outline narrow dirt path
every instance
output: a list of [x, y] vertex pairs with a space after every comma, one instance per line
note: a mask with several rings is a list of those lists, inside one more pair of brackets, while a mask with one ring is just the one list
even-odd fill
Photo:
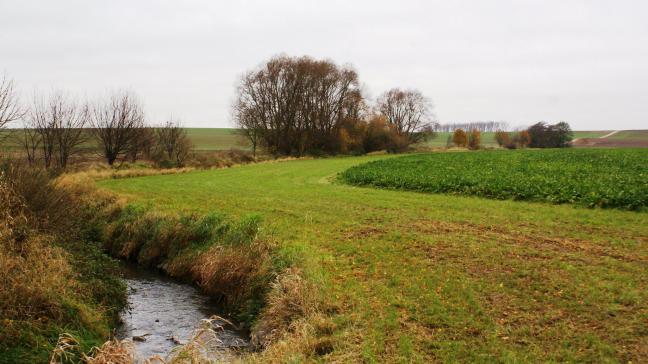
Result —
[[614, 131], [613, 131], [605, 135], [600, 137], [600, 139], [608, 138], [609, 137], [616, 134], [622, 130], [616, 130]]

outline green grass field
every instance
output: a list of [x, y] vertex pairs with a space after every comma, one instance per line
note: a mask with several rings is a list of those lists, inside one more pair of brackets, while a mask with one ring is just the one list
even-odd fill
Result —
[[[582, 208], [566, 205], [490, 200], [486, 199], [356, 187], [336, 183], [336, 175], [350, 167], [390, 156], [374, 156], [266, 163], [177, 175], [101, 181], [100, 186], [167, 211], [219, 211], [235, 217], [255, 213], [264, 217], [265, 227], [280, 242], [281, 249], [295, 256], [309, 280], [315, 282], [331, 309], [327, 311], [335, 323], [333, 350], [323, 361], [351, 362], [592, 362], [646, 362], [648, 357], [648, 213]], [[287, 357], [283, 361], [297, 362], [299, 358]]]
[[634, 210], [648, 208], [648, 149], [549, 149], [544, 150], [500, 151], [484, 151], [473, 153], [443, 153], [415, 155], [373, 162], [350, 168], [342, 174], [342, 179], [354, 185], [437, 193], [446, 193], [481, 196], [490, 198], [539, 201], [555, 203], [573, 203], [591, 207], [611, 207]]

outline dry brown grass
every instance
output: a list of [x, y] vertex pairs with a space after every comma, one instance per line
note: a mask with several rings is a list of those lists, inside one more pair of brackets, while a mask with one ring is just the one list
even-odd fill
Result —
[[128, 340], [120, 340], [114, 339], [104, 343], [101, 347], [94, 347], [91, 351], [89, 355], [84, 355], [84, 361], [89, 364], [129, 364], [134, 362], [135, 360], [134, 350], [132, 341]]
[[227, 307], [232, 307], [248, 301], [259, 294], [258, 290], [262, 290], [266, 287], [261, 286], [272, 276], [272, 269], [270, 261], [271, 247], [266, 240], [256, 239], [249, 244], [233, 245], [226, 246], [216, 245], [199, 256], [195, 262], [190, 266], [191, 273], [195, 280], [206, 293], [221, 300]]
[[191, 172], [197, 169], [193, 167], [184, 167], [182, 168], [156, 169], [152, 168], [140, 168], [118, 169], [92, 169], [71, 173], [64, 175], [63, 179], [72, 178], [72, 179], [76, 178], [81, 179], [86, 178], [90, 180], [113, 179], [129, 178], [159, 175], [165, 175], [185, 173]]
[[291, 331], [291, 326], [299, 319], [315, 314], [318, 310], [317, 300], [313, 296], [313, 289], [309, 285], [302, 277], [301, 273], [297, 268], [292, 268], [277, 277], [271, 285], [272, 288], [266, 300], [266, 305], [253, 329], [252, 338], [252, 344], [257, 347], [266, 348], [283, 337]]
[[63, 333], [60, 336], [52, 352], [49, 363], [52, 364], [60, 364], [72, 362], [77, 362], [89, 364], [133, 364], [136, 360], [132, 341], [128, 340], [120, 340], [114, 339], [106, 342], [100, 347], [93, 347], [88, 354], [82, 352], [81, 347], [77, 339], [69, 333]]
[[0, 177], [0, 321], [0, 360], [5, 355], [10, 357], [9, 361], [20, 359], [41, 362], [48, 353], [46, 342], [57, 338], [51, 336], [59, 327], [66, 327], [75, 332], [83, 332], [82, 343], [87, 346], [88, 341], [108, 337], [109, 332], [108, 325], [119, 306], [118, 299], [125, 303], [125, 292], [120, 290], [119, 282], [110, 281], [110, 264], [96, 257], [97, 248], [85, 239], [86, 230], [98, 207], [114, 204], [117, 200], [95, 199], [96, 195], [85, 194], [92, 190], [89, 185], [59, 183], [51, 179], [47, 173], [16, 164], [4, 165]]
[[262, 311], [252, 331], [252, 345], [258, 352], [248, 353], [238, 359], [243, 362], [259, 363], [274, 362], [283, 362], [288, 358], [294, 362], [309, 361], [317, 361], [333, 351], [336, 344], [332, 336], [337, 327], [325, 313], [315, 285], [303, 277], [303, 273], [298, 268], [289, 268], [275, 279], [271, 286], [272, 288], [266, 300], [266, 305]]
[[3, 244], [0, 254], [0, 304], [0, 312], [4, 318], [21, 319], [36, 318], [41, 315], [56, 320], [63, 319], [64, 312], [60, 298], [79, 288], [74, 278], [73, 272], [66, 259], [64, 252], [59, 248], [47, 246], [45, 241], [38, 237], [32, 237], [12, 247], [8, 244]]
[[[44, 317], [56, 320], [62, 320], [64, 315], [61, 298], [79, 288], [64, 250], [48, 245], [49, 237], [30, 231], [27, 225], [28, 219], [24, 212], [24, 206], [20, 198], [11, 188], [7, 182], [0, 178], [0, 213], [2, 220], [0, 227], [0, 317], [11, 320], [34, 320]], [[0, 341], [4, 339], [3, 334], [4, 330], [0, 330]]]

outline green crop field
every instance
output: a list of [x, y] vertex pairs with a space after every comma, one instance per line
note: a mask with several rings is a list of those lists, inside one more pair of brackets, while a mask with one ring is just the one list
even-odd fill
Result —
[[[648, 330], [648, 214], [614, 209], [588, 209], [583, 207], [357, 187], [336, 182], [338, 174], [356, 165], [377, 160], [400, 161], [389, 156], [372, 156], [269, 163], [175, 175], [100, 181], [100, 186], [117, 192], [134, 202], [148, 203], [164, 211], [219, 212], [234, 216], [261, 214], [267, 232], [272, 234], [284, 252], [294, 257], [310, 282], [316, 283], [318, 296], [326, 303], [324, 314], [332, 319], [331, 336], [334, 350], [319, 360], [343, 362], [510, 362], [645, 362], [648, 357]], [[297, 355], [282, 357], [283, 362], [315, 361]]]
[[374, 162], [352, 168], [342, 173], [342, 179], [351, 184], [436, 193], [466, 194], [499, 199], [532, 200], [559, 203], [575, 203], [591, 207], [613, 207], [638, 210], [648, 207], [648, 149], [598, 149], [594, 150], [572, 149], [564, 150], [487, 151], [470, 153], [440, 153], [408, 156]]

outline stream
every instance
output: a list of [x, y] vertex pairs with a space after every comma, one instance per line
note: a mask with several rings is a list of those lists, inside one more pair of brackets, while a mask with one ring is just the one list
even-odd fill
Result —
[[[157, 355], [164, 358], [179, 344], [185, 344], [200, 326], [201, 320], [209, 318], [214, 315], [222, 315], [217, 306], [211, 299], [203, 294], [195, 287], [188, 284], [182, 284], [160, 274], [142, 269], [131, 265], [125, 265], [124, 270], [124, 278], [128, 286], [128, 308], [121, 313], [122, 324], [117, 330], [116, 335], [117, 339], [133, 339], [137, 357], [141, 360]], [[218, 342], [210, 344], [209, 350], [214, 352], [228, 348], [241, 348], [247, 346], [247, 339], [245, 333], [224, 322], [218, 322], [223, 325], [223, 330], [218, 330]]]

